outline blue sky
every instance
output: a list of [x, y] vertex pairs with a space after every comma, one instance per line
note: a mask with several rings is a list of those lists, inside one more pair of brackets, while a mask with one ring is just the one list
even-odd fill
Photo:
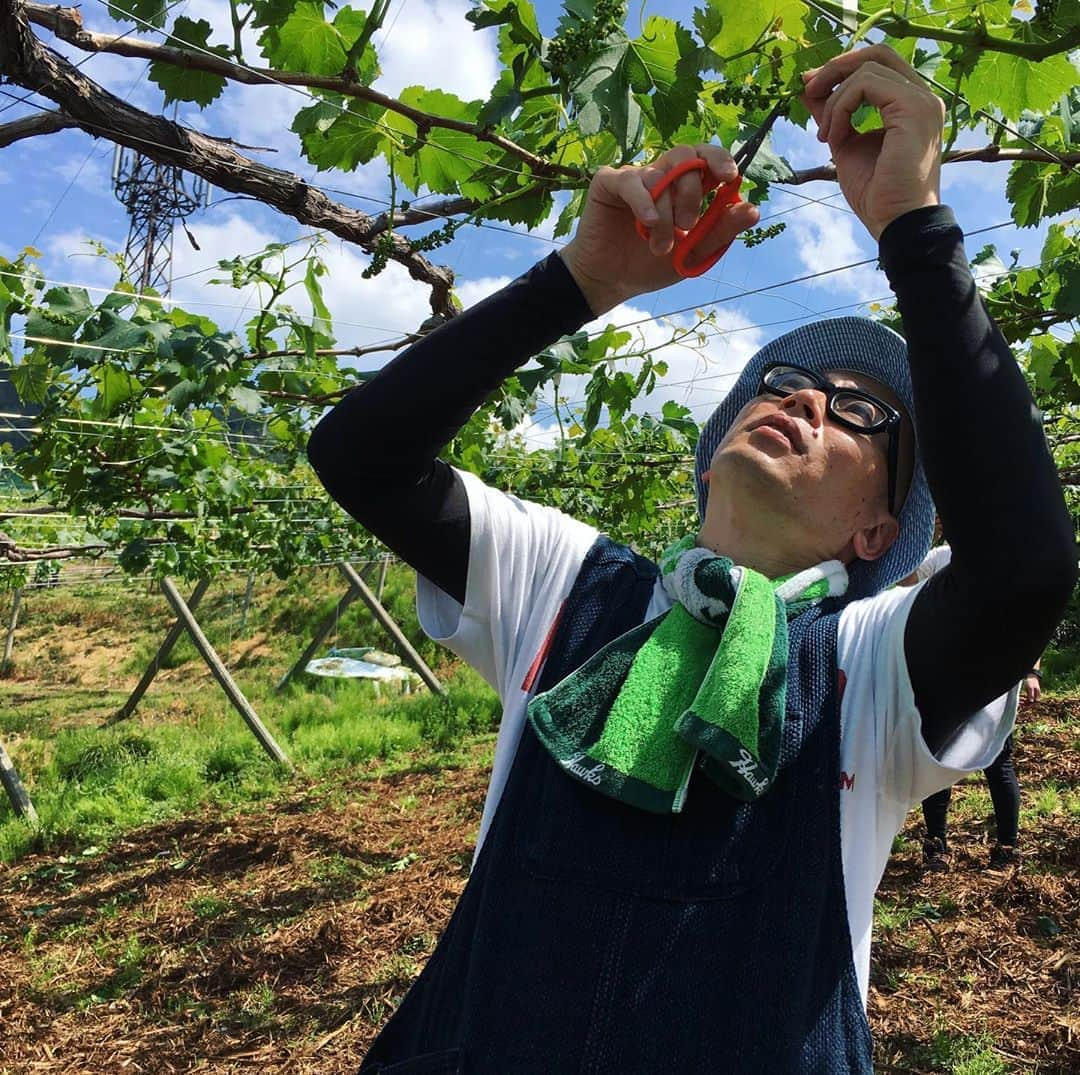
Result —
[[[701, 349], [671, 349], [668, 385], [654, 396], [650, 409], [670, 397], [689, 404], [700, 418], [721, 398], [733, 374], [759, 345], [806, 319], [827, 313], [866, 313], [869, 301], [889, 299], [885, 277], [871, 265], [746, 297], [741, 292], [876, 256], [876, 246], [845, 207], [834, 184], [818, 183], [787, 190], [777, 186], [762, 216], [786, 211], [784, 235], [750, 251], [737, 244], [704, 280], [686, 282], [612, 312], [605, 320], [624, 323], [691, 306], [716, 309], [716, 326]], [[74, 131], [18, 143], [0, 153], [0, 191], [8, 208], [0, 233], [0, 252], [9, 257], [28, 244], [42, 250], [45, 274], [59, 281], [107, 287], [116, 279], [111, 267], [89, 254], [88, 239], [122, 250], [128, 226], [124, 212], [110, 190], [113, 145]], [[468, 98], [485, 97], [497, 73], [494, 31], [475, 33], [464, 19], [466, 0], [396, 0], [377, 41], [383, 73], [376, 87], [393, 94], [410, 84], [435, 85]], [[211, 206], [188, 221], [201, 250], [195, 251], [181, 231], [175, 236], [174, 296], [184, 305], [212, 317], [225, 328], [250, 317], [252, 296], [209, 284], [217, 258], [255, 252], [271, 240], [289, 240], [311, 231], [268, 209], [215, 191]], [[285, 88], [232, 86], [207, 111], [181, 105], [178, 119], [202, 130], [277, 150], [260, 156], [268, 163], [295, 171], [314, 183], [377, 199], [388, 196], [383, 167], [370, 166], [350, 175], [317, 172], [299, 156], [297, 139], [287, 128], [305, 97]], [[359, 278], [366, 259], [332, 236], [322, 250], [328, 261], [327, 297], [342, 345], [364, 343], [413, 330], [427, 310], [425, 291], [394, 266], [373, 282]], [[550, 222], [538, 235], [466, 227], [435, 259], [452, 264], [458, 276], [458, 293], [468, 305], [552, 251]], [[1006, 165], [958, 164], [944, 168], [944, 194], [968, 231], [1010, 220], [1004, 196]], [[160, 112], [161, 92], [145, 78], [145, 63], [105, 54], [89, 56], [58, 43], [89, 75], [138, 106]], [[1009, 227], [968, 240], [970, 255], [992, 240], [1007, 263], [1011, 249], [1018, 247], [1022, 264], [1037, 260], [1042, 232]], [[798, 168], [826, 162], [827, 152], [813, 136], [782, 122], [776, 131], [776, 147]], [[172, 12], [228, 26], [226, 0], [179, 0]], [[116, 35], [130, 25], [112, 21], [102, 0], [89, 0], [81, 10], [87, 27]], [[692, 3], [650, 2], [644, 11], [690, 21]], [[561, 8], [546, 0], [538, 6], [542, 29], [551, 34]], [[35, 110], [0, 97], [1, 122]], [[651, 344], [670, 336], [670, 326], [656, 323], [639, 328]], [[378, 211], [378, 203], [342, 197], [357, 208]], [[263, 63], [252, 40], [245, 59], [254, 66]], [[971, 134], [961, 144], [984, 144], [988, 139]], [[563, 384], [564, 395], [573, 399], [580, 386]]]

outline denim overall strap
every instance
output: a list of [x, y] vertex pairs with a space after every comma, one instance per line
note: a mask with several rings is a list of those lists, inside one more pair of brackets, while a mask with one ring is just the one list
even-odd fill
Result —
[[[491, 829], [461, 900], [430, 962], [376, 1041], [361, 1070], [384, 1075], [475, 1073], [631, 1075], [638, 1072], [827, 1073], [871, 1073], [870, 1037], [852, 965], [841, 865], [839, 825], [839, 697], [835, 658], [836, 606], [820, 606], [791, 622], [788, 703], [780, 770], [775, 786], [757, 803], [737, 803], [697, 772], [682, 815], [651, 815], [597, 794], [565, 775], [526, 727]], [[545, 689], [643, 618], [656, 576], [655, 566], [603, 538], [589, 552], [562, 615], [538, 688]]]

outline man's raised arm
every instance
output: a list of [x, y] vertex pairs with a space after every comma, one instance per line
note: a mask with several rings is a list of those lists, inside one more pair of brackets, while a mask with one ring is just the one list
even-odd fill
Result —
[[[906, 336], [914, 391], [919, 451], [954, 559], [918, 593], [905, 629], [905, 655], [927, 745], [935, 751], [947, 742], [966, 717], [1013, 687], [1043, 650], [1076, 582], [1076, 550], [1070, 521], [1036, 407], [1007, 344], [985, 310], [968, 266], [960, 230], [951, 211], [939, 204], [942, 104], [893, 50], [876, 46], [844, 54], [805, 76], [807, 102], [831, 151], [845, 197], [880, 245], [882, 264], [896, 293]], [[859, 134], [851, 125], [851, 115], [866, 100], [879, 109], [883, 129]]]
[[307, 448], [311, 464], [332, 497], [394, 552], [459, 602], [464, 602], [469, 548], [469, 515], [466, 494], [457, 473], [436, 458], [487, 397], [525, 361], [563, 335], [575, 331], [593, 316], [563, 262], [554, 254], [511, 283], [421, 339], [362, 386], [353, 389], [315, 428]]

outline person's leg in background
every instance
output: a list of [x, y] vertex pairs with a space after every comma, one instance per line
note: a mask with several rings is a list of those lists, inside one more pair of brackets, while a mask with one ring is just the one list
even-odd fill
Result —
[[1020, 790], [1013, 758], [1013, 736], [1009, 735], [1001, 752], [992, 764], [984, 771], [993, 803], [997, 839], [990, 856], [990, 868], [999, 868], [1013, 864], [1019, 859], [1017, 849], [1020, 806]]
[[923, 843], [923, 862], [927, 868], [936, 871], [944, 871], [949, 869], [949, 857], [947, 835], [947, 817], [951, 796], [951, 787], [947, 787], [925, 799], [922, 804], [926, 832]]

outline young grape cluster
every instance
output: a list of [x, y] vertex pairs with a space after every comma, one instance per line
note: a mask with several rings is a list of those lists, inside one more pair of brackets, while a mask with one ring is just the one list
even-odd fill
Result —
[[467, 218], [462, 220], [450, 220], [443, 226], [430, 232], [419, 238], [410, 241], [410, 252], [416, 252], [431, 251], [445, 245], [453, 240], [458, 230], [467, 222]]
[[369, 264], [361, 273], [362, 278], [370, 279], [379, 275], [386, 267], [394, 248], [392, 232], [384, 232], [379, 235], [374, 248], [371, 252], [371, 258]]
[[784, 93], [783, 85], [775, 80], [764, 86], [754, 83], [743, 84], [732, 82], [722, 83], [713, 93], [714, 102], [722, 104], [734, 104], [744, 110], [765, 110]]
[[748, 230], [741, 235], [742, 240], [747, 248], [752, 248], [782, 233], [786, 227], [786, 222], [778, 222], [767, 226]]
[[549, 67], [557, 76], [563, 77], [576, 62], [589, 54], [599, 41], [603, 41], [622, 28], [626, 15], [626, 0], [596, 0], [591, 18], [579, 19], [575, 25], [568, 26], [548, 44], [546, 59]]

